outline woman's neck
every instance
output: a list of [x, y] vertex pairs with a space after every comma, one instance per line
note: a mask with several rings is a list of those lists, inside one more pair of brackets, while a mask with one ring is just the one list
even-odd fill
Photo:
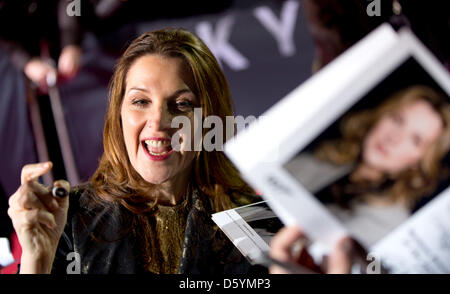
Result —
[[371, 182], [375, 182], [381, 180], [383, 177], [383, 173], [377, 169], [363, 162], [363, 163], [359, 164], [350, 176], [350, 180], [353, 182], [367, 181]]
[[183, 201], [186, 196], [186, 193], [188, 189], [189, 181], [189, 173], [185, 173], [167, 181], [163, 183], [157, 185], [156, 184], [152, 194], [157, 199], [159, 204], [166, 206], [174, 206]]

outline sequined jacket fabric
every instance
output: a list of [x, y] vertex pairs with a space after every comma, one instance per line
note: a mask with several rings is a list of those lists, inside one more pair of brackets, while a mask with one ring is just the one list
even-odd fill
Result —
[[[83, 274], [132, 274], [145, 272], [140, 263], [140, 255], [135, 237], [126, 230], [130, 229], [122, 221], [121, 214], [127, 213], [126, 209], [117, 204], [91, 205], [89, 199], [95, 196], [91, 185], [84, 185], [72, 190], [70, 194], [70, 203], [67, 223], [59, 244], [52, 270], [52, 273], [75, 273], [79, 272]], [[178, 272], [182, 274], [229, 274], [266, 273], [266, 269], [258, 266], [251, 266], [248, 262], [221, 231], [216, 227], [212, 220], [208, 204], [195, 190], [192, 194], [192, 205], [187, 217], [182, 252], [178, 268]], [[103, 239], [99, 240], [95, 236], [99, 231]]]

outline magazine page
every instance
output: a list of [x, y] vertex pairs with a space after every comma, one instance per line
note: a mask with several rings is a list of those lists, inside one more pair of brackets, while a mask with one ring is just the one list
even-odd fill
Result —
[[[293, 157], [341, 114], [387, 74], [407, 57], [406, 49], [399, 45], [397, 35], [390, 26], [386, 25], [379, 28], [340, 56], [276, 104], [246, 129], [241, 131], [225, 144], [225, 151], [227, 155], [239, 169], [247, 182], [262, 193], [263, 197], [268, 200], [272, 209], [285, 224], [302, 224], [307, 234], [313, 239], [321, 243], [325, 248], [330, 249], [340, 237], [348, 233], [345, 227], [303, 186], [282, 166]], [[367, 74], [371, 69], [376, 71], [376, 75]]]
[[334, 122], [314, 140], [284, 165], [285, 169], [326, 207], [365, 247], [369, 248], [404, 221], [425, 202], [439, 194], [448, 185], [449, 175], [449, 167], [446, 157], [449, 147], [449, 132], [446, 128], [450, 121], [450, 98], [415, 60], [412, 58], [407, 60]]
[[[397, 51], [380, 55], [362, 68], [355, 68], [360, 74], [358, 78], [341, 78], [347, 90], [329, 93], [328, 108], [323, 106], [310, 109], [312, 113], [309, 120], [296, 119], [297, 124], [288, 128], [291, 132], [275, 141], [278, 145], [270, 151], [278, 150], [278, 156], [270, 161], [239, 162], [238, 148], [245, 142], [247, 150], [255, 147], [248, 143], [261, 135], [262, 128], [271, 125], [275, 128], [281, 128], [278, 118], [289, 114], [287, 109], [301, 104], [293, 101], [315, 97], [314, 91], [323, 94], [323, 87], [331, 77], [335, 77], [333, 71], [343, 69], [345, 58], [358, 55], [359, 50], [351, 51], [342, 59], [337, 59], [327, 72], [299, 90], [296, 96], [288, 97], [267, 114], [263, 122], [237, 137], [228, 150], [230, 156], [245, 175], [246, 179], [260, 191], [269, 204], [284, 223], [300, 225], [315, 243], [314, 247], [319, 248], [317, 258], [329, 251], [338, 238], [344, 235], [350, 235], [366, 248], [369, 260], [377, 259], [391, 273], [450, 273], [448, 266], [441, 264], [443, 260], [449, 260], [448, 239], [450, 228], [448, 220], [448, 212], [450, 168], [450, 77], [437, 61], [409, 31], [402, 31], [391, 44]], [[377, 37], [378, 31], [363, 40], [364, 44]], [[339, 72], [345, 77], [347, 71]]]
[[437, 273], [441, 274], [450, 273], [450, 231], [450, 188], [447, 188], [442, 194], [419, 211], [404, 224], [372, 247], [371, 251], [374, 257], [379, 259], [392, 273]]
[[284, 225], [275, 213], [271, 209], [265, 200], [260, 202], [220, 212], [212, 215], [212, 219], [246, 258], [253, 264], [251, 257], [261, 252], [268, 253], [271, 239]]

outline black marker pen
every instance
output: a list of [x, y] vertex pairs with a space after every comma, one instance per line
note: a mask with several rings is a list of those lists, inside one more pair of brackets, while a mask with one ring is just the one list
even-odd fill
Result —
[[61, 187], [53, 187], [52, 190], [52, 195], [55, 197], [59, 198], [63, 198], [69, 195], [68, 191], [65, 188]]

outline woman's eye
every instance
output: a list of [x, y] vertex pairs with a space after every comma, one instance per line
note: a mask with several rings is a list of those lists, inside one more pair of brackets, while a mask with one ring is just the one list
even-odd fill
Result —
[[132, 101], [132, 105], [139, 107], [143, 107], [147, 105], [149, 102], [148, 100], [144, 99], [133, 99]]
[[397, 114], [393, 114], [392, 116], [392, 120], [396, 123], [398, 124], [402, 124], [403, 122], [403, 117], [402, 119], [401, 115]]
[[183, 100], [185, 101], [180, 101], [176, 102], [176, 105], [177, 109], [184, 111], [189, 110], [191, 110], [193, 107], [194, 106], [192, 102], [191, 101]]

